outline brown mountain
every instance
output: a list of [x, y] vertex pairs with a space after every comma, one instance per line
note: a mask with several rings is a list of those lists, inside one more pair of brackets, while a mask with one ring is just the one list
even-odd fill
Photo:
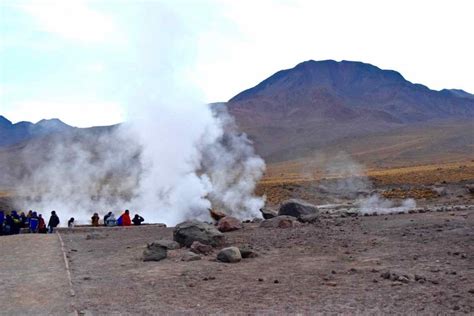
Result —
[[[372, 65], [359, 62], [325, 60], [327, 61], [306, 61], [291, 69], [279, 71], [254, 87], [240, 93], [227, 102], [227, 106], [231, 114], [235, 116], [239, 125], [254, 141], [258, 152], [271, 162], [288, 160], [309, 156], [318, 151], [337, 150], [351, 151], [351, 145], [384, 134], [387, 141], [396, 141], [396, 135], [402, 134], [409, 130], [414, 134], [428, 136], [440, 126], [445, 127], [454, 124], [464, 131], [473, 127], [474, 111], [474, 100], [470, 94], [460, 90], [449, 90], [435, 91], [419, 84], [414, 84], [406, 80], [397, 72], [390, 70], [383, 70]], [[461, 149], [473, 144], [473, 138], [465, 135], [455, 144], [467, 155], [472, 154], [472, 147]], [[435, 139], [427, 138], [433, 145], [426, 144], [422, 147], [439, 148]], [[457, 138], [450, 128], [449, 138]], [[440, 142], [446, 142], [445, 138], [437, 136]]]

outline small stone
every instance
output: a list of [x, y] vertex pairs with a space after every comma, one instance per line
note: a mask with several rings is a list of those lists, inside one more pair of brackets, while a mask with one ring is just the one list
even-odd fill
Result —
[[279, 284], [280, 282], [280, 281], [276, 279], [277, 280], [274, 280], [275, 285], [276, 284]]
[[218, 261], [229, 263], [233, 263], [240, 262], [242, 258], [239, 248], [235, 247], [228, 247], [223, 249], [218, 253], [217, 258]]
[[198, 241], [194, 241], [191, 246], [190, 249], [191, 252], [198, 254], [202, 254], [207, 255], [212, 252], [213, 248], [212, 246], [204, 244]]
[[258, 278], [259, 283], [260, 282], [263, 282], [265, 280], [262, 278]]
[[181, 260], [187, 262], [201, 260], [201, 257], [197, 254], [193, 252], [189, 251], [182, 256]]

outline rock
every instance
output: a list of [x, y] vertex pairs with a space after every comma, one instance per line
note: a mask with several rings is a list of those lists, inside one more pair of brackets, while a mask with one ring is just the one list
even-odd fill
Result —
[[259, 210], [262, 214], [262, 217], [265, 219], [270, 219], [275, 217], [278, 216], [277, 212], [269, 209], [263, 208]]
[[238, 219], [234, 217], [228, 216], [223, 217], [225, 218], [220, 219], [217, 225], [217, 229], [222, 232], [228, 232], [240, 229], [243, 227], [241, 221]]
[[278, 215], [283, 215], [292, 216], [298, 218], [298, 219], [305, 215], [310, 215], [319, 214], [319, 211], [316, 206], [313, 205], [302, 201], [294, 200], [287, 200], [281, 205], [279, 210]]
[[201, 260], [201, 257], [197, 254], [193, 252], [189, 251], [188, 251], [182, 256], [181, 260], [186, 262], [193, 261]]
[[240, 262], [242, 258], [239, 248], [235, 247], [226, 247], [228, 248], [224, 248], [218, 253], [217, 258], [218, 261], [229, 263], [233, 263]]
[[437, 196], [445, 196], [447, 195], [447, 191], [446, 187], [434, 187], [431, 189], [439, 195]]
[[153, 242], [152, 244], [156, 244], [164, 247], [168, 249], [169, 250], [175, 250], [181, 248], [180, 244], [177, 242], [173, 240], [167, 240], [164, 239]]
[[299, 221], [305, 223], [316, 223], [320, 221], [319, 216], [319, 214], [318, 214], [314, 213], [316, 214], [302, 215], [299, 219]]
[[191, 252], [198, 254], [202, 254], [206, 255], [212, 252], [213, 248], [212, 246], [204, 244], [198, 241], [194, 241], [191, 246], [190, 249]]
[[240, 251], [242, 259], [243, 258], [254, 258], [258, 256], [257, 252], [256, 252], [248, 246], [241, 246], [243, 247], [239, 247], [239, 251]]
[[255, 223], [260, 223], [264, 220], [261, 218], [255, 218], [250, 222]]
[[190, 247], [194, 241], [198, 241], [204, 244], [207, 244], [213, 246], [217, 246], [221, 245], [224, 241], [224, 235], [219, 231], [212, 225], [198, 221], [193, 220], [181, 223], [176, 226], [174, 230], [173, 237], [175, 241], [184, 246]]
[[469, 184], [465, 186], [467, 191], [471, 194], [474, 194], [474, 184]]
[[143, 261], [159, 261], [165, 259], [167, 256], [167, 248], [163, 246], [156, 243], [152, 243], [147, 245], [147, 249], [144, 250], [143, 257]]
[[211, 218], [215, 220], [217, 222], [223, 218], [227, 216], [227, 214], [223, 213], [223, 212], [211, 209], [209, 209], [210, 214]]
[[262, 221], [260, 224], [260, 227], [265, 228], [288, 228], [292, 227], [297, 226], [295, 217], [289, 216], [277, 216], [277, 217]]

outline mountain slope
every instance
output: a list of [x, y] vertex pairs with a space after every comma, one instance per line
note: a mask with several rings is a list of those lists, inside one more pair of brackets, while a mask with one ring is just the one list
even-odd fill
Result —
[[235, 116], [238, 123], [250, 136], [255, 142], [258, 152], [270, 161], [279, 161], [297, 158], [329, 145], [336, 145], [340, 140], [355, 139], [380, 132], [428, 122], [430, 124], [446, 120], [452, 121], [474, 119], [474, 99], [466, 97], [467, 93], [439, 91], [433, 91], [422, 85], [412, 83], [404, 79], [399, 73], [389, 70], [383, 70], [369, 64], [346, 61], [339, 62], [328, 60], [326, 61], [306, 61], [291, 69], [279, 71], [256, 86], [240, 93], [228, 101], [227, 105], [230, 113]]

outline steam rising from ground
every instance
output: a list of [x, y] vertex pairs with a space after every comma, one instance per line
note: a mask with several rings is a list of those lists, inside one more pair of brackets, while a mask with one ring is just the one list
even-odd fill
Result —
[[366, 175], [365, 167], [350, 158], [350, 156], [344, 153], [340, 153], [327, 163], [325, 173], [330, 178], [336, 179], [324, 187], [324, 190], [330, 194], [336, 194], [348, 198], [355, 199], [358, 212], [365, 214], [370, 214], [375, 212], [379, 214], [387, 214], [392, 213], [405, 212], [416, 207], [416, 202], [412, 199], [408, 199], [395, 202], [384, 198], [377, 193], [372, 191], [373, 185]]
[[193, 218], [208, 220], [208, 208], [216, 206], [239, 218], [253, 218], [264, 204], [264, 200], [253, 195], [256, 183], [262, 175], [265, 167], [263, 160], [255, 155], [252, 145], [244, 134], [239, 134], [233, 120], [227, 113], [225, 107], [219, 107], [212, 111], [209, 106], [192, 104], [188, 108], [181, 106], [178, 112], [172, 107], [161, 106], [156, 108], [157, 113], [151, 112], [146, 116], [106, 131], [85, 133], [73, 133], [32, 143], [23, 150], [25, 169], [17, 170], [20, 181], [15, 188], [20, 197], [17, 204], [23, 207], [44, 212], [55, 209], [65, 222], [68, 217], [74, 217], [81, 222], [87, 222], [94, 211], [104, 215], [108, 210], [118, 214], [125, 209], [130, 209], [132, 213], [140, 213], [149, 222], [160, 222], [175, 224], [183, 220]]

